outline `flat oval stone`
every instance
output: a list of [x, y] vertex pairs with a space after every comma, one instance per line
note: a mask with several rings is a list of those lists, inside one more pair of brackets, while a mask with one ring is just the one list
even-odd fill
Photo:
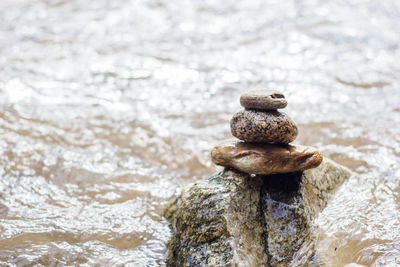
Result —
[[260, 144], [248, 143], [238, 140], [227, 140], [222, 143], [214, 147], [211, 153], [212, 161], [216, 164], [226, 167], [230, 167], [246, 173], [264, 175], [295, 172], [302, 171], [316, 167], [320, 165], [323, 159], [322, 153], [312, 147], [295, 145], [271, 144]]
[[240, 99], [240, 102], [243, 107], [250, 109], [273, 110], [285, 108], [287, 106], [287, 102], [284, 95], [280, 92], [272, 90], [264, 89], [262, 90], [256, 90], [250, 91], [242, 95]]
[[234, 115], [231, 120], [231, 129], [232, 135], [246, 142], [257, 142], [280, 143], [289, 143], [295, 140], [298, 133], [298, 129], [296, 125], [285, 113], [274, 110], [269, 111], [253, 110], [243, 110]]

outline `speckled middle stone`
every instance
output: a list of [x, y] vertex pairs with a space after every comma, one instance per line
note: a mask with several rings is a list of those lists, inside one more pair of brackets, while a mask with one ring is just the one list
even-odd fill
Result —
[[231, 120], [231, 129], [232, 135], [244, 141], [249, 142], [283, 143], [289, 143], [295, 140], [298, 133], [298, 129], [296, 125], [285, 113], [274, 110], [269, 111], [253, 110], [244, 110], [236, 113]]
[[231, 167], [240, 171], [247, 173], [265, 175], [281, 173], [286, 173], [302, 171], [316, 167], [320, 165], [323, 159], [322, 154], [315, 148], [306, 146], [277, 144], [259, 144], [249, 143], [238, 140], [227, 140], [222, 143], [214, 147], [211, 153], [212, 160], [215, 164], [227, 167]]
[[281, 109], [287, 107], [287, 102], [283, 93], [278, 91], [265, 89], [259, 90], [253, 90], [243, 94], [240, 99], [240, 102], [242, 106], [249, 109], [272, 110]]

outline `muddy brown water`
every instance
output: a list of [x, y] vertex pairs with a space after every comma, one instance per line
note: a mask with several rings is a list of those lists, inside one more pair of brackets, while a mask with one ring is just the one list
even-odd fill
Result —
[[107, 0], [91, 1], [69, 0], [1, 0], [0, 8], [0, 266], [119, 266], [164, 266], [166, 245], [171, 233], [162, 213], [168, 199], [180, 191], [183, 186], [213, 173], [217, 168], [211, 164], [209, 153], [212, 145], [225, 138], [230, 138], [229, 119], [240, 108], [239, 95], [247, 89], [266, 87], [283, 91], [289, 102], [286, 112], [299, 124], [300, 134], [295, 143], [319, 147], [324, 155], [364, 175], [362, 179], [352, 179], [340, 189], [341, 197], [334, 200], [316, 222], [319, 227], [317, 243], [330, 267], [354, 262], [371, 266], [396, 266], [400, 263], [400, 4], [397, 0], [311, 1], [234, 0], [208, 1]]

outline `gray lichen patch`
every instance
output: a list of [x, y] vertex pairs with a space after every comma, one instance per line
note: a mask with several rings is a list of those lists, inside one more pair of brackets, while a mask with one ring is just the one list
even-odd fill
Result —
[[169, 244], [168, 266], [259, 266], [259, 262], [267, 262], [267, 257], [264, 250], [263, 239], [264, 226], [261, 220], [260, 191], [262, 183], [261, 179], [231, 170], [226, 170], [201, 181], [186, 189], [178, 199], [167, 209], [173, 230], [174, 235]]

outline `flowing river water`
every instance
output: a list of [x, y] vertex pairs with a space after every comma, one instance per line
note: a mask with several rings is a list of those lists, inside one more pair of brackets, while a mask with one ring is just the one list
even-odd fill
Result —
[[210, 175], [217, 169], [210, 161], [209, 153], [214, 143], [230, 136], [229, 121], [233, 113], [240, 109], [239, 95], [248, 89], [265, 87], [284, 91], [289, 104], [285, 111], [298, 123], [300, 133], [295, 143], [318, 147], [323, 154], [361, 174], [363, 178], [347, 181], [316, 223], [320, 226], [317, 241], [328, 266], [340, 266], [353, 262], [369, 266], [400, 266], [400, 2], [396, 0], [321, 0], [289, 1], [267, 0], [168, 1], [152, 0], [0, 0], [0, 266], [165, 266], [166, 245], [171, 235], [163, 210], [169, 198], [178, 193], [183, 186]]

